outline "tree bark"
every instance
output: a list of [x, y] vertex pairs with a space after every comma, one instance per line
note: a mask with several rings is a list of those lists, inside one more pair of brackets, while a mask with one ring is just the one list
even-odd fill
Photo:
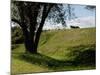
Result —
[[[30, 24], [29, 31], [30, 29], [29, 33], [31, 46], [31, 50], [33, 50], [32, 54], [33, 53], [35, 53], [36, 55], [37, 51], [35, 48], [35, 39], [34, 41], [35, 37], [35, 33], [37, 25], [37, 19], [39, 11], [40, 5], [38, 4], [37, 3], [33, 9], [32, 6], [28, 7], [27, 11], [28, 10], [27, 16], [28, 14], [29, 19], [30, 23], [29, 21]], [[32, 10], [36, 10], [33, 12], [32, 14]], [[34, 13], [34, 14], [33, 15], [33, 13]]]
[[26, 41], [24, 43], [26, 51], [26, 52], [33, 53], [34, 51], [33, 50], [33, 46], [31, 45], [33, 45], [31, 41], [31, 38], [30, 38], [28, 30], [26, 28], [22, 28], [23, 33], [24, 37], [24, 41]]

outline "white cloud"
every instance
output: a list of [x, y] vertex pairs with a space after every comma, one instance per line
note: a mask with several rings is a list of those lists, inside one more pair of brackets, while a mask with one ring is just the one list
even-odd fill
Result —
[[56, 29], [62, 29], [65, 28], [61, 25], [63, 24], [59, 24], [53, 25], [49, 22], [46, 22], [43, 28], [43, 30], [46, 30], [51, 29], [49, 30]]
[[76, 26], [79, 26], [81, 28], [94, 27], [95, 27], [95, 17], [89, 16], [90, 17], [85, 17], [79, 18], [69, 21], [65, 22], [68, 24], [68, 28], [70, 25]]

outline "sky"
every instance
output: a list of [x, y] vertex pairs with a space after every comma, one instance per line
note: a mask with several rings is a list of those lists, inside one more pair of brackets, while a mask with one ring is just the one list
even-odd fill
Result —
[[85, 6], [87, 5], [72, 5], [72, 6], [75, 10], [74, 11], [77, 17], [86, 17], [91, 16], [95, 17], [95, 11], [93, 11], [85, 9]]
[[[81, 5], [77, 4], [79, 5], [75, 4], [71, 4], [71, 7], [75, 9], [73, 11], [74, 13], [77, 18], [71, 19], [72, 20], [67, 20], [65, 21], [67, 25], [66, 29], [70, 29], [71, 24], [72, 25], [75, 26], [79, 26], [81, 28], [96, 27], [95, 18], [96, 18], [95, 15], [95, 13], [96, 15], [95, 10], [89, 10], [85, 8], [87, 6], [85, 5]], [[60, 24], [54, 25], [53, 23], [49, 22], [45, 22], [43, 29], [44, 30], [52, 29], [50, 30], [55, 29], [61, 29], [66, 28], [61, 25], [63, 24]], [[67, 7], [66, 6], [68, 5], [64, 4], [64, 9], [66, 10]], [[67, 12], [66, 13], [67, 15]], [[13, 27], [13, 24], [12, 25]]]
[[[95, 13], [96, 15], [95, 10], [89, 10], [85, 8], [87, 6], [85, 5], [79, 5], [74, 4], [70, 5], [73, 6], [71, 7], [75, 9], [73, 11], [74, 13], [77, 18], [72, 19], [70, 20], [66, 20], [67, 27], [65, 28], [70, 28], [70, 25], [76, 26], [80, 26], [78, 27], [82, 28], [95, 27], [96, 26], [95, 23]], [[55, 29], [59, 28], [62, 29], [63, 27], [61, 24], [53, 25], [52, 26], [50, 22], [49, 22], [45, 23], [45, 24], [43, 28], [44, 29]], [[67, 8], [65, 4], [64, 3], [65, 7], [64, 5], [65, 9]], [[66, 13], [67, 13], [67, 12], [66, 11]]]

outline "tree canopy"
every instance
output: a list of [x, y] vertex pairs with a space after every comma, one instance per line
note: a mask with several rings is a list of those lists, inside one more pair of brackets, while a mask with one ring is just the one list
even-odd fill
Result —
[[33, 2], [19, 1], [12, 1], [11, 6], [12, 11], [11, 13], [11, 17], [12, 21], [13, 21], [19, 24], [23, 32], [25, 42], [25, 46], [26, 50], [27, 51], [31, 53], [37, 53], [37, 49], [40, 37], [42, 30], [43, 27], [46, 20], [51, 19], [53, 20], [51, 21], [58, 23], [63, 23], [61, 24], [66, 25], [64, 20], [66, 19], [64, 18], [65, 12], [63, 10], [63, 6], [62, 4], [48, 3]]

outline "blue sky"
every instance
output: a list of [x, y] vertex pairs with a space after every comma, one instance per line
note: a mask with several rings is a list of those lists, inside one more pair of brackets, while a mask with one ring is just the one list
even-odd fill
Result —
[[72, 6], [74, 9], [75, 15], [78, 17], [89, 17], [90, 16], [95, 17], [95, 10], [91, 11], [93, 10], [88, 10], [84, 7], [87, 5], [72, 5]]
[[[95, 23], [96, 25], [95, 20], [95, 10], [89, 10], [85, 8], [87, 6], [85, 5], [80, 5], [72, 4], [71, 7], [75, 9], [73, 11], [74, 13], [77, 18], [71, 19], [70, 21], [66, 20], [67, 28], [70, 28], [71, 25], [76, 26], [80, 26], [78, 27], [82, 28], [95, 27], [96, 26]], [[63, 28], [61, 24], [53, 25], [51, 23], [47, 22], [44, 27], [44, 29], [50, 29], [61, 28], [62, 29]], [[65, 6], [64, 10], [68, 9], [67, 8], [67, 6], [65, 3], [64, 6], [65, 4], [64, 8]], [[67, 10], [66, 13], [67, 15]], [[66, 17], [66, 19], [67, 19], [67, 18]]]

